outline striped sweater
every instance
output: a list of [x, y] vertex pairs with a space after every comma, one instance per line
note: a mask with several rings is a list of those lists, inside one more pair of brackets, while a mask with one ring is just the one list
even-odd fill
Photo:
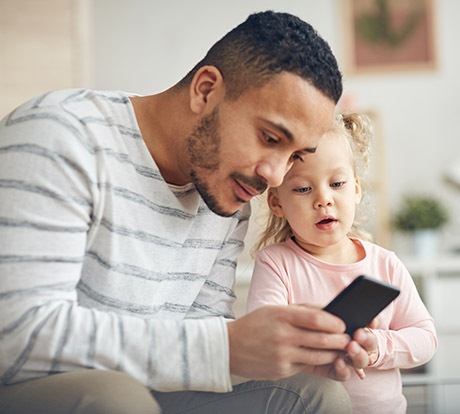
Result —
[[248, 204], [231, 218], [219, 217], [207, 208], [193, 185], [171, 186], [164, 181], [142, 138], [131, 103], [125, 93], [73, 89], [52, 92], [25, 103], [2, 120], [0, 128], [0, 377], [3, 385], [60, 372], [89, 368], [124, 371], [149, 387], [160, 391], [189, 389], [222, 392], [231, 390], [226, 320], [233, 317], [231, 308], [235, 297], [233, 290], [236, 259], [242, 249], [250, 212]]

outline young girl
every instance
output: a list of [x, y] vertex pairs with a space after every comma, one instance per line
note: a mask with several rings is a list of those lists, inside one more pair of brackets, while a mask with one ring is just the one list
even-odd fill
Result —
[[419, 296], [409, 273], [395, 254], [366, 240], [357, 228], [355, 217], [356, 206], [360, 203], [362, 194], [359, 177], [368, 164], [370, 131], [368, 119], [363, 114], [338, 115], [332, 127], [319, 142], [316, 152], [296, 161], [280, 187], [268, 189], [268, 203], [271, 213], [267, 226], [258, 247], [267, 246], [258, 252], [248, 297], [247, 312], [268, 304], [315, 303], [323, 307], [359, 275], [367, 275], [399, 287], [402, 293], [378, 316], [372, 328], [366, 328], [376, 336], [378, 347], [369, 353], [370, 362], [363, 375], [353, 376], [344, 384], [350, 396], [354, 413], [388, 414], [405, 413], [407, 404], [402, 392], [400, 368], [410, 368], [426, 363], [434, 354], [437, 344], [437, 340], [433, 321]]

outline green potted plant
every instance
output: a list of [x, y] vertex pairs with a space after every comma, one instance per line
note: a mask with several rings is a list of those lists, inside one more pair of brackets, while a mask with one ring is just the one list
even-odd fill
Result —
[[437, 199], [433, 197], [421, 195], [411, 195], [406, 197], [399, 211], [394, 215], [392, 223], [394, 228], [400, 231], [409, 232], [413, 235], [414, 243], [414, 249], [416, 254], [423, 257], [431, 257], [437, 253], [437, 242], [439, 230], [448, 222], [448, 212], [445, 206]]

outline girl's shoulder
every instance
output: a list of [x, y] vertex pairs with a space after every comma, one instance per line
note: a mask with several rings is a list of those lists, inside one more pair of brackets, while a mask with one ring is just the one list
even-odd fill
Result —
[[386, 263], [391, 266], [399, 266], [403, 264], [395, 252], [379, 245], [375, 243], [359, 239], [359, 241], [362, 245], [365, 250], [367, 259], [373, 261], [377, 261]]
[[286, 241], [277, 243], [275, 243], [271, 244], [264, 247], [257, 252], [257, 256], [267, 256], [282, 255], [288, 251], [293, 250], [290, 246], [289, 240]]
[[393, 256], [396, 254], [394, 252], [375, 243], [365, 240], [359, 239], [355, 239], [362, 245], [365, 250], [367, 254], [372, 255], [376, 254], [376, 255], [384, 257]]

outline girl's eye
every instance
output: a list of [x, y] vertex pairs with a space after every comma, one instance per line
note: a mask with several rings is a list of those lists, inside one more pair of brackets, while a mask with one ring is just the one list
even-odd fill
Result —
[[267, 143], [273, 144], [277, 144], [279, 141], [277, 139], [273, 138], [269, 135], [265, 133], [263, 133], [264, 138]]
[[339, 188], [343, 186], [344, 184], [345, 186], [345, 181], [341, 181], [343, 182], [335, 182], [330, 185], [333, 188]]
[[293, 191], [295, 191], [299, 193], [306, 193], [310, 191], [311, 189], [311, 187], [300, 187], [302, 188], [297, 188]]

